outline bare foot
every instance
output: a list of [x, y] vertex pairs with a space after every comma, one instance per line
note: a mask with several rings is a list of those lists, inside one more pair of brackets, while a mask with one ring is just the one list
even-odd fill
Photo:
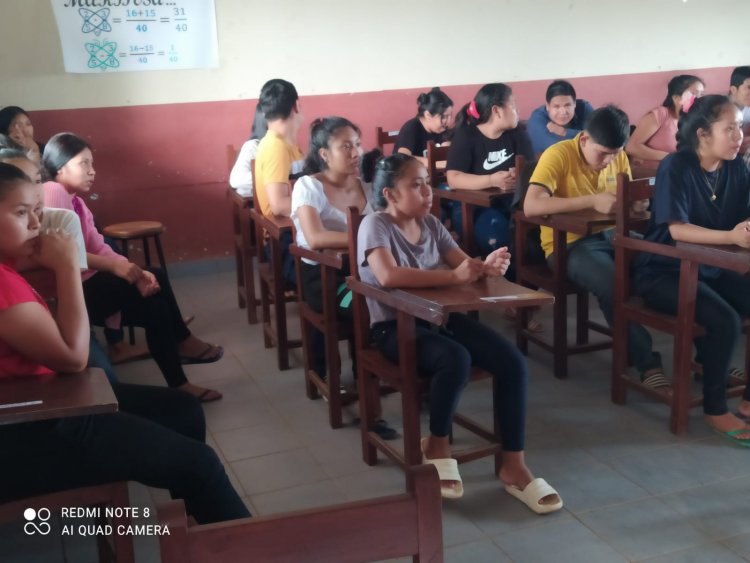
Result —
[[191, 334], [190, 336], [178, 345], [179, 355], [184, 358], [210, 358], [218, 354], [220, 349], [218, 346], [212, 345], [203, 341]]
[[739, 404], [738, 409], [738, 413], [739, 411], [740, 415], [746, 418], [750, 419], [750, 401], [748, 401], [742, 400]]
[[199, 399], [202, 402], [211, 402], [222, 398], [223, 396], [219, 391], [200, 387], [188, 382], [177, 388], [192, 395]]
[[732, 413], [727, 413], [725, 414], [716, 416], [710, 415], [705, 416], [707, 423], [713, 428], [723, 433], [741, 430], [748, 430], [744, 432], [734, 435], [734, 438], [741, 440], [745, 440], [750, 439], [750, 427], [742, 420]]

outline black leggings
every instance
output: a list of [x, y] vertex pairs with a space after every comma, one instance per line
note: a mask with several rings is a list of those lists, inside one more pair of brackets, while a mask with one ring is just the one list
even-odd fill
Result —
[[0, 502], [86, 486], [132, 480], [154, 487], [169, 489], [172, 497], [184, 499], [187, 511], [201, 524], [246, 517], [250, 515], [228, 478], [221, 462], [213, 450], [205, 443], [205, 423], [201, 406], [197, 399], [186, 393], [172, 389], [114, 383], [113, 388], [118, 400], [120, 412], [22, 424], [0, 426], [0, 460], [3, 476], [0, 486]]
[[[422, 321], [417, 321], [416, 332], [416, 358], [420, 377], [430, 377], [430, 433], [438, 438], [450, 435], [452, 421], [462, 392], [469, 379], [472, 365], [479, 367], [491, 373], [495, 380], [494, 415], [499, 425], [504, 451], [523, 451], [524, 447], [527, 383], [527, 372], [526, 361], [516, 347], [497, 333], [479, 322], [463, 314], [451, 314], [445, 327], [439, 328]], [[371, 332], [373, 342], [388, 360], [398, 364], [398, 337], [395, 320], [373, 324]]]
[[151, 297], [143, 297], [135, 286], [109, 272], [98, 272], [83, 283], [84, 296], [91, 324], [103, 326], [106, 318], [120, 311], [123, 324], [130, 324], [144, 328], [149, 351], [156, 362], [169, 386], [175, 388], [188, 382], [183, 370], [177, 346], [191, 335], [185, 324], [168, 279], [164, 271], [158, 268], [148, 268], [156, 277], [161, 289]]

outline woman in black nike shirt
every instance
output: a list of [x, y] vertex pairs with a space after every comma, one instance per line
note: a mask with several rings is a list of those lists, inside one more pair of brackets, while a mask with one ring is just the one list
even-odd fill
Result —
[[[460, 190], [478, 190], [494, 187], [510, 189], [516, 184], [519, 172], [515, 169], [516, 155], [520, 154], [530, 159], [532, 155], [530, 142], [526, 133], [517, 129], [519, 119], [511, 88], [503, 83], [492, 83], [482, 87], [471, 102], [463, 107], [457, 114], [456, 127], [447, 161], [447, 178], [450, 188]], [[474, 212], [475, 241], [482, 254], [486, 255], [499, 248], [509, 245], [509, 221], [513, 192], [509, 192], [508, 197], [496, 198], [491, 208], [476, 208]], [[453, 225], [457, 232], [461, 232], [459, 216], [453, 218]]]

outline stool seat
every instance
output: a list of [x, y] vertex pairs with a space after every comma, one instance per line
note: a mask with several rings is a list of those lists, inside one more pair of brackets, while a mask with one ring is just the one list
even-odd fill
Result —
[[165, 228], [161, 222], [155, 221], [135, 221], [109, 225], [103, 229], [103, 235], [119, 239], [126, 239], [137, 238], [156, 235], [163, 233]]

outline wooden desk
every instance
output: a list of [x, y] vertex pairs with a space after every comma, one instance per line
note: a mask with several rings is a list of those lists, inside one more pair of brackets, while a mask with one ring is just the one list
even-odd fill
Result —
[[750, 249], [746, 249], [735, 245], [704, 245], [691, 243], [677, 242], [676, 245], [686, 257], [688, 259], [701, 265], [710, 266], [729, 270], [744, 274], [750, 273]]
[[631, 162], [631, 170], [633, 179], [651, 178], [655, 177], [660, 161], [640, 160], [636, 159]]
[[[0, 379], [0, 425], [10, 424], [95, 414], [109, 413], [118, 411], [117, 399], [102, 369], [91, 368], [75, 374], [60, 374], [40, 376], [22, 376]], [[27, 403], [28, 404], [9, 407], [9, 405]]]
[[[449, 313], [485, 310], [498, 310], [510, 307], [521, 308], [554, 303], [554, 298], [548, 294], [528, 289], [501, 278], [486, 278], [469, 284], [430, 289], [381, 289], [349, 277], [346, 283], [356, 294], [373, 299], [396, 310], [399, 358], [398, 365], [392, 364], [371, 348], [358, 348], [360, 407], [362, 426], [363, 457], [368, 464], [373, 465], [377, 459], [376, 449], [381, 451], [404, 469], [422, 462], [419, 406], [420, 386], [423, 382], [418, 375], [416, 352], [416, 318], [438, 325], [447, 324]], [[376, 408], [372, 398], [379, 395], [373, 375], [388, 380], [402, 393], [403, 453], [379, 437], [372, 429]], [[454, 422], [484, 439], [487, 443], [454, 453], [453, 457], [460, 463], [491, 455], [495, 455], [495, 469], [499, 470], [501, 454], [497, 436], [500, 429], [489, 430], [467, 417], [456, 412]]]
[[[610, 336], [609, 328], [589, 319], [588, 291], [575, 285], [567, 277], [567, 233], [572, 233], [582, 237], [589, 236], [598, 228], [614, 226], [616, 215], [599, 213], [592, 208], [575, 212], [561, 213], [548, 216], [528, 217], [520, 211], [515, 214], [517, 229], [516, 271], [518, 283], [534, 287], [539, 287], [551, 292], [555, 297], [553, 321], [552, 343], [541, 335], [525, 330], [523, 321], [517, 324], [517, 342], [520, 350], [527, 355], [529, 341], [552, 353], [554, 360], [554, 376], [560, 380], [568, 377], [568, 356], [605, 349], [611, 347], [611, 341], [589, 342], [589, 330]], [[527, 264], [523, 250], [529, 225], [552, 228], [553, 234], [552, 270], [545, 264]], [[570, 293], [577, 295], [576, 322], [576, 344], [568, 344], [567, 321], [567, 297]], [[641, 213], [636, 218], [648, 220], [648, 213]]]

